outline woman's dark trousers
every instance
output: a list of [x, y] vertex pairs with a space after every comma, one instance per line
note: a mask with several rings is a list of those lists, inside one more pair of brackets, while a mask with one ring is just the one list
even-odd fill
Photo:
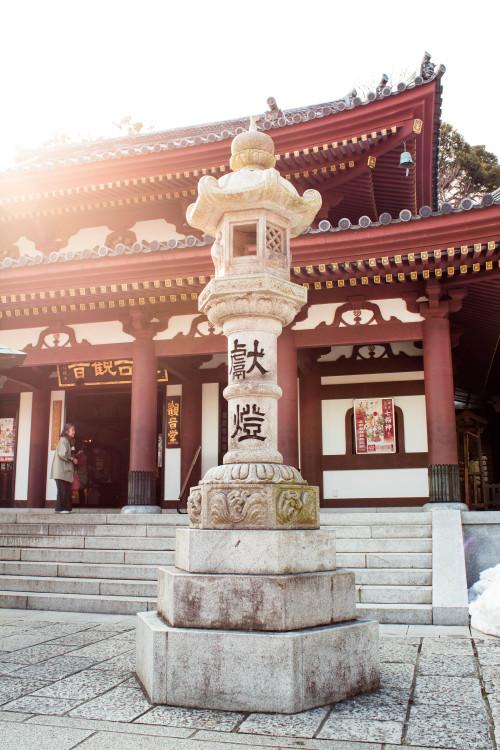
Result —
[[72, 509], [72, 499], [71, 482], [59, 479], [56, 479], [57, 493], [57, 498], [55, 510], [58, 511], [64, 511], [62, 510], [71, 511]]

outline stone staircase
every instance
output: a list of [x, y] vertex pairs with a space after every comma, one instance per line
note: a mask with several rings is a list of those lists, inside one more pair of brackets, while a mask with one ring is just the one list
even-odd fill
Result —
[[358, 617], [373, 618], [382, 623], [432, 624], [432, 518], [430, 512], [325, 512], [321, 513], [321, 526], [336, 529], [337, 567], [352, 569], [355, 573]]
[[[175, 528], [187, 524], [187, 517], [171, 513], [143, 516], [97, 513], [78, 513], [56, 516], [52, 510], [34, 509], [30, 511], [0, 510], [0, 607], [42, 610], [127, 614], [156, 609], [157, 567], [174, 564]], [[355, 570], [358, 615], [385, 623], [432, 624], [432, 561], [431, 514], [422, 512], [325, 512], [321, 513], [321, 524], [337, 532], [337, 566]]]

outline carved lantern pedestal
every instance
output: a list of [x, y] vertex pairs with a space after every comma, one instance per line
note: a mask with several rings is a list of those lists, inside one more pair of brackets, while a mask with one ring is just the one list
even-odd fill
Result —
[[222, 465], [209, 470], [196, 488], [192, 488], [188, 502], [190, 528], [177, 530], [175, 567], [159, 569], [158, 612], [138, 615], [137, 673], [152, 702], [214, 709], [295, 713], [377, 688], [379, 683], [378, 622], [356, 620], [354, 573], [335, 569], [335, 533], [319, 529], [319, 490], [307, 484], [296, 468], [284, 465], [278, 444], [277, 340], [283, 327], [291, 323], [306, 300], [306, 290], [289, 280], [290, 256], [289, 240], [310, 224], [320, 206], [320, 195], [311, 189], [302, 196], [273, 168], [275, 161], [272, 139], [256, 130], [238, 135], [232, 143], [231, 173], [217, 180], [207, 176], [200, 180], [198, 201], [187, 210], [189, 223], [216, 237], [213, 249], [215, 276], [200, 296], [199, 307], [213, 324], [221, 326], [228, 340], [228, 385], [224, 393], [228, 402], [229, 446]]

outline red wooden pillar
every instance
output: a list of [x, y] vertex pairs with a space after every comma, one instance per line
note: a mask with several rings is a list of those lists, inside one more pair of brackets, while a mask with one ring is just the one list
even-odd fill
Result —
[[126, 513], [161, 513], [161, 509], [156, 503], [157, 412], [157, 364], [153, 339], [154, 329], [148, 322], [147, 316], [141, 311], [131, 312], [132, 324], [126, 331], [135, 337], [133, 345], [133, 369], [132, 380], [130, 448], [128, 495], [128, 505], [121, 510]]
[[44, 507], [46, 498], [47, 470], [50, 412], [50, 392], [46, 390], [36, 390], [33, 392], [31, 422], [30, 446], [28, 478], [27, 507]]
[[[196, 453], [201, 444], [202, 430], [202, 391], [201, 382], [197, 379], [183, 384], [182, 397], [181, 429], [182, 433], [181, 442], [181, 487], [183, 486]], [[186, 507], [189, 488], [198, 484], [200, 480], [201, 462], [201, 454], [193, 469], [183, 497], [182, 507]]]
[[430, 502], [460, 502], [460, 496], [454, 396], [454, 390], [449, 319], [444, 316], [430, 316], [425, 318], [422, 324], [423, 332], [423, 353], [428, 441]]
[[282, 396], [278, 402], [278, 449], [283, 456], [284, 464], [298, 468], [299, 462], [298, 437], [298, 398], [297, 375], [297, 353], [293, 331], [289, 328], [285, 328], [279, 337], [277, 343], [277, 378], [278, 384], [282, 389]]
[[322, 449], [322, 425], [321, 402], [321, 381], [318, 369], [314, 367], [306, 374], [300, 374], [300, 390], [300, 470], [302, 475], [310, 485], [319, 487], [321, 501], [323, 490]]

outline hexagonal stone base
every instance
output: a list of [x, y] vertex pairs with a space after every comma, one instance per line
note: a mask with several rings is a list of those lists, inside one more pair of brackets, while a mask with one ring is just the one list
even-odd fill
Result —
[[218, 575], [189, 573], [174, 567], [158, 569], [158, 612], [169, 625], [176, 627], [263, 631], [287, 631], [356, 619], [354, 572], [345, 570], [287, 575]]
[[379, 685], [380, 673], [378, 646], [378, 623], [374, 621], [353, 621], [323, 627], [277, 633], [172, 628], [155, 612], [138, 614], [137, 643], [137, 674], [152, 702], [170, 705], [236, 711], [259, 711], [289, 714], [340, 701], [348, 697], [377, 689]]
[[256, 575], [277, 574], [277, 575], [336, 570], [335, 532], [329, 529], [280, 531], [274, 530], [207, 530], [182, 528], [176, 530], [175, 567], [195, 573], [249, 574]]

